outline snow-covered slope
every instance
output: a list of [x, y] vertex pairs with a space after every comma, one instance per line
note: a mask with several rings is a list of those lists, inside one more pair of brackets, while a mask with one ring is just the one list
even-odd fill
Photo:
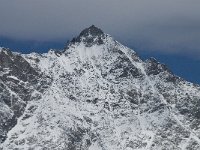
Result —
[[[32, 84], [28, 85], [31, 96], [24, 107], [23, 113], [18, 116], [18, 120], [9, 130], [5, 130], [7, 137], [0, 146], [2, 150], [15, 149], [47, 149], [80, 150], [158, 150], [162, 149], [173, 150], [182, 150], [187, 149], [196, 150], [200, 149], [200, 134], [199, 130], [200, 112], [200, 87], [184, 80], [174, 75], [165, 65], [161, 64], [152, 58], [143, 62], [133, 50], [129, 49], [113, 39], [110, 35], [105, 34], [93, 25], [81, 32], [79, 36], [71, 41], [66, 49], [61, 52], [52, 50], [45, 54], [39, 54], [33, 53], [26, 55], [19, 54], [37, 73], [37, 84]], [[1, 101], [0, 109], [4, 114], [12, 114], [10, 107]], [[17, 76], [9, 75], [9, 77], [16, 81]], [[4, 91], [1, 95], [6, 94]]]

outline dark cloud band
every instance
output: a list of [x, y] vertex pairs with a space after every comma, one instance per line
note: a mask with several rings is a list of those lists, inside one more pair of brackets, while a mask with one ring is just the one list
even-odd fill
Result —
[[100, 27], [106, 32], [113, 35], [115, 37], [126, 44], [131, 45], [135, 45], [141, 49], [165, 51], [170, 52], [186, 52], [200, 55], [200, 21], [199, 17], [200, 11], [199, 7], [200, 5], [200, 0], [170, 0], [166, 1], [154, 0], [149, 1], [145, 0], [135, 1], [137, 0], [103, 0], [99, 1], [89, 0], [43, 0], [18, 0], [12, 1], [4, 0], [0, 0], [0, 36], [5, 36], [24, 40], [26, 39], [42, 41], [55, 40], [73, 36], [78, 34], [80, 30], [93, 24]]

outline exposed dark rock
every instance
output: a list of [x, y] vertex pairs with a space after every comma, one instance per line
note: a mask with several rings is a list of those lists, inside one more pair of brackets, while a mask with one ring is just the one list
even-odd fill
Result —
[[85, 29], [80, 33], [78, 37], [72, 39], [71, 42], [70, 41], [68, 45], [73, 45], [74, 43], [78, 43], [82, 41], [82, 42], [86, 44], [87, 47], [90, 47], [95, 44], [99, 45], [103, 44], [103, 40], [105, 37], [106, 36], [101, 29], [98, 28], [93, 25], [91, 26], [90, 27]]
[[147, 63], [147, 69], [146, 70], [148, 75], [158, 75], [160, 73], [165, 71], [171, 73], [171, 72], [166, 65], [159, 63], [155, 58], [151, 58], [146, 61]]
[[4, 49], [0, 52], [0, 69], [1, 67], [0, 76], [0, 108], [3, 107], [8, 107], [9, 111], [13, 112], [13, 116], [7, 117], [7, 112], [2, 113], [0, 116], [0, 128], [0, 132], [1, 138], [0, 143], [4, 141], [6, 139], [7, 135], [6, 135], [8, 131], [14, 127], [17, 122], [17, 120], [23, 113], [25, 109], [27, 102], [31, 100], [31, 94], [33, 91], [33, 87], [37, 88], [37, 84], [41, 79], [41, 75], [33, 68], [30, 65], [23, 57], [17, 54], [13, 54], [9, 49], [2, 48]]

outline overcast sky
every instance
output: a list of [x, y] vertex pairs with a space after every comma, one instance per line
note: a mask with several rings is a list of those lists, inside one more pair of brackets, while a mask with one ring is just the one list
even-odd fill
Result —
[[93, 24], [99, 27], [106, 32], [110, 34], [123, 43], [143, 50], [152, 50], [173, 53], [188, 54], [196, 58], [200, 56], [200, 0], [0, 0], [0, 36], [23, 40], [28, 40], [49, 41], [70, 38], [77, 35], [83, 29]]

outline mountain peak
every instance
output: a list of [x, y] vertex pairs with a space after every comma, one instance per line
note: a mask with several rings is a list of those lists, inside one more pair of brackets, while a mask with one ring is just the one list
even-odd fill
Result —
[[83, 37], [88, 36], [90, 36], [88, 35], [93, 36], [100, 36], [104, 34], [104, 32], [99, 28], [93, 25], [91, 26], [90, 27], [85, 29], [81, 32], [79, 36], [85, 36]]
[[70, 45], [74, 44], [75, 43], [79, 43], [81, 42], [86, 43], [84, 44], [88, 47], [90, 47], [95, 44], [99, 45], [103, 44], [103, 40], [105, 37], [105, 35], [103, 31], [99, 28], [93, 25], [89, 27], [81, 31], [81, 32], [78, 37], [73, 38], [69, 44]]
[[69, 49], [62, 53], [51, 50], [46, 54], [18, 54], [13, 53], [12, 57], [3, 50], [0, 54], [0, 150], [27, 149], [54, 149], [58, 147], [62, 150], [75, 150], [79, 149], [84, 150], [102, 150], [143, 149], [147, 150], [166, 149], [182, 149], [200, 150], [200, 87], [183, 80], [169, 72], [165, 66], [152, 58], [146, 61], [141, 60], [134, 51], [116, 41], [110, 36], [104, 33], [94, 25], [82, 31], [74, 40], [74, 44], [70, 42]]

